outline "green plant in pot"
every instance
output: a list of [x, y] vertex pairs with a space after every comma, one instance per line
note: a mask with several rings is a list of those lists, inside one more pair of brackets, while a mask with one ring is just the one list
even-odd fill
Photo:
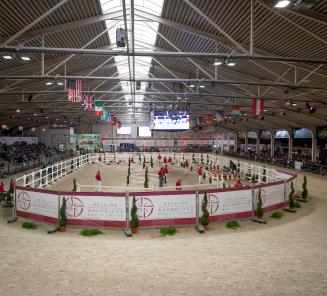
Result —
[[207, 193], [204, 193], [204, 197], [202, 202], [202, 206], [201, 208], [203, 213], [200, 219], [200, 223], [203, 225], [206, 230], [208, 229], [209, 221], [209, 213], [207, 209], [208, 201], [207, 197]]
[[289, 208], [293, 209], [294, 207], [295, 209], [295, 205], [294, 194], [295, 192], [293, 182], [292, 180], [291, 184], [291, 188], [290, 188], [291, 190], [289, 194]]
[[265, 167], [263, 168], [262, 181], [264, 183], [266, 183], [267, 180], [266, 175], [266, 168]]
[[77, 191], [76, 179], [74, 177], [73, 182], [73, 187], [72, 191], [75, 192]]
[[307, 178], [305, 175], [304, 178], [302, 188], [303, 189], [302, 192], [301, 196], [303, 200], [307, 200], [308, 193], [307, 186]]
[[152, 169], [154, 164], [153, 163], [153, 158], [151, 154], [151, 156], [150, 163]]
[[148, 167], [146, 167], [145, 171], [145, 175], [144, 188], [148, 188], [149, 186], [148, 170]]
[[143, 169], [145, 169], [146, 164], [146, 160], [144, 155], [143, 164]]
[[130, 226], [132, 230], [132, 233], [135, 234], [137, 233], [137, 229], [139, 224], [139, 221], [137, 215], [137, 211], [136, 200], [135, 195], [133, 198], [131, 212], [131, 217]]
[[257, 194], [257, 203], [256, 214], [257, 218], [262, 219], [263, 217], [263, 203], [261, 194], [261, 190], [260, 188]]
[[60, 208], [59, 216], [59, 220], [60, 232], [64, 232], [66, 228], [67, 222], [66, 210], [67, 206], [66, 205], [66, 200], [64, 196], [62, 199], [62, 204]]

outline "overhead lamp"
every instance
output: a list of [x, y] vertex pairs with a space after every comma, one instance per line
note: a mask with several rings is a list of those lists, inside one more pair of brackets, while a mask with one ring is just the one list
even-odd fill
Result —
[[205, 88], [205, 85], [199, 85], [200, 88]]
[[65, 84], [62, 82], [57, 82], [57, 85], [62, 86]]
[[291, 105], [291, 102], [286, 102], [285, 105], [287, 105], [287, 106]]
[[309, 102], [308, 102], [305, 104], [310, 113], [314, 113], [316, 110], [316, 108], [311, 106]]
[[49, 81], [45, 83], [47, 84], [45, 85], [52, 85], [54, 83], [50, 81]]
[[283, 8], [287, 7], [290, 3], [290, 1], [288, 0], [279, 0], [275, 6], [275, 8]]
[[234, 62], [228, 61], [227, 64], [227, 66], [231, 66], [231, 67], [236, 65], [236, 63]]
[[218, 60], [216, 59], [213, 65], [215, 66], [219, 66], [223, 64], [224, 63], [220, 60]]
[[19, 126], [18, 129], [19, 131], [23, 131], [23, 126]]
[[191, 89], [192, 88], [195, 88], [195, 84], [190, 84]]
[[292, 101], [292, 106], [297, 106], [297, 104], [293, 102]]
[[26, 56], [27, 55], [23, 55], [19, 57], [21, 58], [21, 59], [25, 61], [30, 61], [31, 60], [30, 57]]
[[35, 113], [32, 115], [37, 116], [37, 114]]
[[34, 127], [30, 130], [33, 132], [37, 131], [36, 130], [36, 128]]
[[2, 55], [4, 59], [8, 60], [13, 59], [16, 55], [14, 53], [10, 52], [6, 52]]
[[46, 119], [49, 119], [51, 117], [47, 116], [46, 115]]
[[18, 113], [22, 110], [19, 109], [17, 109], [16, 112]]

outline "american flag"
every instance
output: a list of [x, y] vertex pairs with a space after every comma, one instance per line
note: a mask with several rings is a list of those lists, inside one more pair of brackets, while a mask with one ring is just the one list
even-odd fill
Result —
[[85, 94], [84, 97], [84, 111], [93, 111], [95, 110], [94, 95], [95, 94]]
[[82, 102], [83, 97], [82, 92], [82, 80], [68, 80], [68, 99], [70, 102], [75, 103]]

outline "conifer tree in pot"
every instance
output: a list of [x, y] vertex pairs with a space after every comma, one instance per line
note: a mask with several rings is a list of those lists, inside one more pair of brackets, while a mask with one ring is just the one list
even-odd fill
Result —
[[72, 191], [75, 192], [77, 191], [76, 180], [74, 177], [73, 182], [73, 187]]
[[145, 169], [146, 164], [146, 160], [144, 155], [143, 164], [143, 169]]
[[264, 183], [266, 183], [267, 180], [266, 175], [266, 169], [264, 166], [263, 170], [262, 181]]
[[8, 191], [6, 193], [4, 199], [4, 206], [7, 207], [12, 207], [13, 205], [14, 186], [14, 182], [12, 178], [10, 182], [10, 187]]
[[293, 196], [295, 192], [293, 182], [292, 180], [291, 185], [291, 190], [289, 194], [289, 208], [293, 209], [295, 207], [295, 203], [294, 196]]
[[257, 203], [256, 214], [257, 218], [262, 219], [263, 217], [263, 207], [262, 209], [263, 204], [261, 194], [261, 190], [260, 188], [257, 194]]
[[203, 225], [206, 230], [208, 229], [209, 221], [209, 213], [207, 209], [208, 201], [207, 197], [207, 193], [204, 193], [204, 197], [202, 202], [202, 206], [201, 208], [203, 213], [200, 219], [200, 223]]
[[212, 184], [212, 176], [210, 174], [209, 180], [209, 184]]
[[137, 229], [139, 224], [139, 221], [137, 215], [137, 211], [136, 200], [135, 195], [133, 198], [131, 212], [131, 217], [130, 226], [132, 230], [132, 233], [135, 234], [137, 233]]
[[148, 167], [146, 167], [145, 171], [145, 175], [144, 188], [148, 188], [149, 186], [148, 171]]
[[64, 196], [62, 199], [62, 204], [60, 208], [59, 216], [59, 220], [60, 232], [64, 232], [66, 229], [67, 221], [66, 210], [67, 206], [66, 205], [66, 200]]
[[151, 168], [153, 168], [153, 158], [151, 154], [151, 157], [150, 162]]
[[304, 178], [302, 187], [303, 191], [302, 189], [302, 193], [301, 195], [302, 199], [306, 201], [307, 199], [308, 194], [307, 185], [307, 178], [305, 175]]

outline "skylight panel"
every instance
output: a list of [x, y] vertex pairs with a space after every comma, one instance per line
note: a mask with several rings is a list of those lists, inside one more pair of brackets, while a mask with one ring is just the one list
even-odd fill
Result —
[[[134, 46], [135, 50], [139, 50], [141, 48], [142, 50], [153, 51], [152, 47], [154, 47], [157, 35], [155, 31], [159, 29], [159, 24], [155, 22], [151, 22], [152, 31], [143, 21], [134, 21]], [[163, 4], [163, 0], [134, 0], [135, 11], [137, 14], [137, 10], [143, 11], [157, 16], [161, 16]], [[135, 79], [148, 78], [152, 59], [151, 57], [135, 57]], [[100, 2], [103, 14], [111, 13], [121, 11], [121, 15], [123, 16], [123, 5], [122, 0], [100, 0]], [[107, 20], [106, 23], [107, 28], [112, 27], [108, 32], [111, 44], [113, 45], [113, 50], [127, 50], [127, 48], [120, 48], [116, 46], [115, 41], [117, 28], [125, 28], [124, 21], [120, 20], [117, 24], [117, 20]], [[128, 56], [116, 56], [115, 60], [119, 76], [125, 78], [129, 76]], [[130, 4], [130, 0], [125, 1], [127, 12], [127, 17], [128, 39], [129, 44], [131, 47], [131, 31]], [[131, 90], [130, 83], [120, 82], [123, 92], [130, 92]], [[142, 82], [140, 87], [142, 88], [136, 92], [144, 92], [147, 84]], [[140, 101], [144, 100], [142, 95], [135, 95], [135, 99]], [[132, 100], [131, 95], [125, 95], [125, 100], [130, 101]]]

